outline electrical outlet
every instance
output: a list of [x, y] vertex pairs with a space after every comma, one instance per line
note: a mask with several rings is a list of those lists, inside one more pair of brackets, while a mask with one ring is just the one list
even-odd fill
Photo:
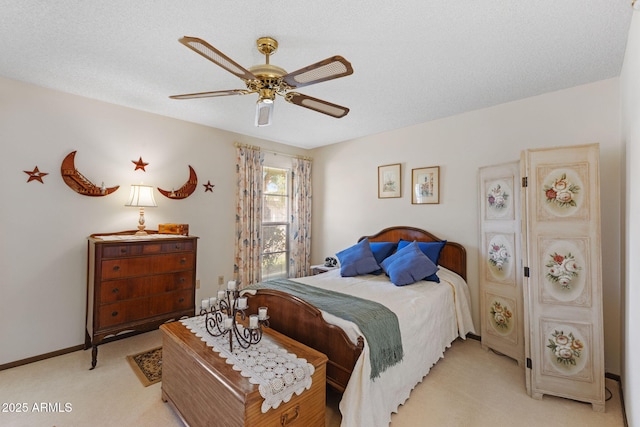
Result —
[[200, 289], [200, 279], [196, 279], [196, 289]]
[[218, 285], [224, 285], [224, 277], [225, 276], [222, 275], [218, 276]]

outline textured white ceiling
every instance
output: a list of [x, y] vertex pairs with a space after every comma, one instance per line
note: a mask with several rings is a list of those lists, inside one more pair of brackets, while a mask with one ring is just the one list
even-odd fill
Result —
[[[618, 76], [621, 69], [632, 12], [631, 0], [412, 0], [324, 1], [171, 0], [0, 0], [0, 76], [243, 134], [305, 148], [318, 147], [565, 88]], [[269, 35], [277, 39], [280, 47], [270, 61], [290, 72], [334, 55], [342, 55], [353, 64], [354, 75], [302, 88], [297, 91], [351, 108], [349, 115], [339, 120], [277, 99], [272, 126], [259, 128], [254, 127], [255, 95], [172, 101], [168, 95], [206, 91], [245, 88], [241, 80], [177, 42], [184, 35], [202, 38], [246, 68], [265, 62], [255, 47], [256, 38]]]

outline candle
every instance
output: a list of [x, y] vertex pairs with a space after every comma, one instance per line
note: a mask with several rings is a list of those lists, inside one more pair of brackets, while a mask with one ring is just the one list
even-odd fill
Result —
[[258, 312], [258, 316], [260, 320], [265, 320], [267, 317], [267, 307], [259, 307]]
[[237, 301], [237, 308], [240, 309], [246, 309], [247, 307], [247, 297], [239, 297]]
[[216, 306], [217, 302], [217, 298], [215, 297], [210, 297], [209, 300], [209, 304], [211, 308], [214, 308]]
[[249, 316], [249, 327], [253, 329], [257, 328], [258, 326], [258, 316], [254, 314]]
[[230, 317], [226, 317], [224, 320], [224, 326], [226, 330], [227, 330], [231, 329], [232, 325], [232, 318]]
[[227, 288], [227, 289], [232, 291], [236, 290], [236, 281], [228, 281]]
[[223, 290], [219, 290], [217, 294], [218, 295], [217, 298], [219, 300], [223, 300], [225, 298], [226, 292]]
[[203, 299], [201, 302], [201, 308], [205, 310], [207, 310], [209, 307], [209, 299]]
[[241, 324], [237, 324], [237, 329], [239, 334], [241, 335], [243, 334], [244, 326]]

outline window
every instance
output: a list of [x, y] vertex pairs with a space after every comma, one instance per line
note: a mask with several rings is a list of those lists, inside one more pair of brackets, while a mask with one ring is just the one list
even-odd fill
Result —
[[290, 170], [282, 168], [263, 166], [263, 180], [264, 184], [262, 206], [263, 215], [262, 222], [262, 280], [288, 277], [289, 241], [289, 210]]

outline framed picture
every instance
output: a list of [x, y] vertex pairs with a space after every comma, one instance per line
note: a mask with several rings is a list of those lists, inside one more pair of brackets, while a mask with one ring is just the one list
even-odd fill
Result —
[[439, 166], [434, 166], [430, 167], [412, 169], [412, 204], [439, 204]]
[[378, 167], [378, 198], [397, 198], [401, 197], [401, 164], [397, 163]]

